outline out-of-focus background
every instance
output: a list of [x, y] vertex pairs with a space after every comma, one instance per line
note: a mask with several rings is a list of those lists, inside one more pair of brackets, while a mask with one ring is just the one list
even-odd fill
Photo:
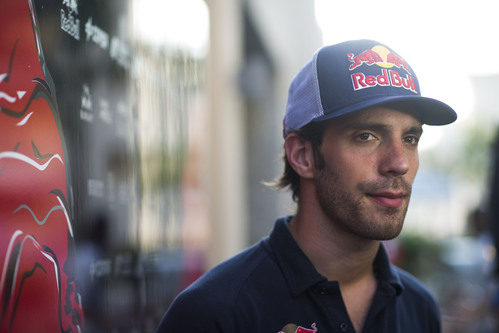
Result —
[[[37, 35], [40, 68], [52, 75], [59, 128], [64, 148], [70, 224], [75, 250], [72, 254], [84, 318], [84, 332], [153, 332], [174, 296], [211, 267], [269, 234], [276, 217], [293, 213], [294, 207], [289, 193], [270, 189], [262, 183], [277, 178], [282, 170], [282, 122], [290, 80], [320, 46], [351, 39], [370, 38], [389, 45], [409, 63], [418, 75], [423, 95], [445, 101], [458, 112], [458, 121], [446, 127], [425, 127], [420, 147], [420, 167], [403, 233], [396, 239], [386, 243], [393, 262], [419, 277], [435, 294], [441, 306], [444, 332], [494, 332], [498, 331], [499, 299], [494, 239], [498, 241], [499, 217], [499, 47], [493, 0], [467, 2], [422, 0], [415, 2], [388, 1], [270, 0], [119, 0], [107, 1], [57, 0], [10, 0], [17, 5], [32, 4], [23, 15], [36, 15], [34, 30], [22, 38]], [[14, 44], [2, 45], [1, 69], [8, 68]], [[13, 33], [13, 23], [0, 22], [3, 34]], [[5, 241], [0, 256], [7, 263], [10, 249]], [[9, 314], [12, 323], [23, 318], [23, 310]]]

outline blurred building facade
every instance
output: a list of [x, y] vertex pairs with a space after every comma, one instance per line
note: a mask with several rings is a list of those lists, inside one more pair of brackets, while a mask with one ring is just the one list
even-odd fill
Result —
[[282, 118], [284, 113], [289, 83], [298, 70], [321, 44], [320, 31], [315, 21], [313, 1], [295, 1], [291, 3], [284, 1], [208, 1], [211, 23], [208, 85], [210, 92], [211, 149], [215, 150], [211, 156], [212, 173], [209, 178], [213, 181], [210, 185], [211, 228], [212, 257], [209, 264], [216, 263], [258, 240], [269, 232], [277, 215], [289, 213], [292, 206], [288, 195], [277, 192], [264, 186], [261, 182], [274, 180], [282, 171]]

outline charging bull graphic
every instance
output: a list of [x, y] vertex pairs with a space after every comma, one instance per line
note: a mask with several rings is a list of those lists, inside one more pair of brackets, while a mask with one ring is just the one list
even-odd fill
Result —
[[0, 34], [0, 267], [0, 332], [80, 332], [83, 325], [82, 307], [74, 271], [74, 244], [71, 223], [71, 211], [68, 198], [69, 178], [62, 130], [60, 125], [55, 96], [55, 89], [45, 63], [39, 37], [35, 10], [32, 0], [0, 1], [0, 23], [2, 27]]
[[317, 332], [316, 324], [314, 322], [311, 326], [311, 329], [308, 329], [301, 326], [298, 326], [294, 324], [288, 324], [278, 333], [313, 333]]

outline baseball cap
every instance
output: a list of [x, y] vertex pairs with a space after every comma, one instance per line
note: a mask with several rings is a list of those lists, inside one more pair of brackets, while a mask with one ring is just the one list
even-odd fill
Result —
[[440, 101], [421, 95], [418, 79], [409, 64], [389, 47], [373, 40], [354, 40], [320, 48], [313, 57], [300, 71], [291, 82], [283, 125], [283, 133], [284, 137], [310, 123], [327, 120], [339, 117], [368, 108], [381, 105], [409, 112], [425, 124], [432, 125], [443, 125], [451, 123], [457, 119], [457, 114], [451, 107]]

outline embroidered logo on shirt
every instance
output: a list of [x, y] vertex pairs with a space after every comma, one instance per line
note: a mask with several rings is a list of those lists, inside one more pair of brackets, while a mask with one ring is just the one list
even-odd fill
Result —
[[317, 332], [316, 323], [314, 323], [312, 324], [310, 329], [299, 326], [295, 324], [290, 323], [283, 327], [278, 333], [313, 333]]

